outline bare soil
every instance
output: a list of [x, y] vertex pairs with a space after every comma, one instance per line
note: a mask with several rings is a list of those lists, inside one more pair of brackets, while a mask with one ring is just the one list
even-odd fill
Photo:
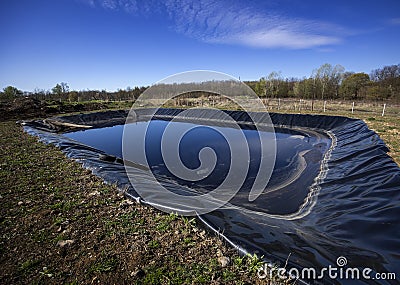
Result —
[[72, 103], [56, 101], [44, 101], [35, 99], [31, 97], [18, 97], [10, 101], [0, 102], [0, 121], [4, 121], [12, 119], [24, 119], [42, 117], [47, 117], [51, 115], [72, 112], [81, 112], [88, 111], [105, 109], [109, 108], [109, 104], [106, 102], [102, 103], [96, 102], [92, 102]]

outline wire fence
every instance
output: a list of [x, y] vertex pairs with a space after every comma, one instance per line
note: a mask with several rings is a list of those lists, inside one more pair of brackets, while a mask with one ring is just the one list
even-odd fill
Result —
[[333, 113], [353, 115], [356, 114], [361, 114], [375, 116], [400, 116], [400, 105], [388, 102], [376, 101], [362, 101], [340, 100], [309, 100], [290, 98], [286, 98], [282, 99], [278, 98], [272, 98], [270, 99], [263, 99], [263, 103], [267, 108], [269, 110], [288, 111], [297, 112]]
[[[291, 98], [265, 98], [261, 99], [268, 111], [275, 112], [309, 113], [328, 114], [335, 114], [345, 116], [354, 116], [358, 115], [375, 116], [383, 116], [400, 117], [400, 105], [392, 102], [372, 101], [333, 100], [310, 100]], [[164, 107], [213, 107], [223, 109], [235, 109], [234, 103], [228, 99], [221, 96], [217, 98], [215, 95], [210, 97], [184, 98], [178, 98], [170, 102]]]

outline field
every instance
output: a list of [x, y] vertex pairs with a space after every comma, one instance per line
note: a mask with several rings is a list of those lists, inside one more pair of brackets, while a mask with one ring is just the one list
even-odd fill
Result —
[[282, 107], [278, 109], [276, 102], [270, 102], [269, 110], [270, 112], [293, 113], [316, 114], [339, 116], [344, 116], [362, 120], [367, 124], [369, 128], [375, 131], [383, 140], [390, 150], [389, 154], [400, 167], [400, 105], [387, 104], [384, 116], [382, 116], [383, 107], [383, 103], [371, 102], [356, 102], [352, 113], [352, 101], [333, 101], [327, 102], [325, 112], [323, 110], [324, 101], [318, 101], [314, 102], [314, 111], [311, 111], [311, 101], [303, 101], [299, 111], [299, 106], [298, 101], [290, 100], [286, 102], [282, 100], [281, 105]]
[[[44, 145], [22, 131], [13, 119], [0, 122], [0, 170], [1, 200], [0, 279], [0, 284], [87, 284], [91, 283], [106, 284], [204, 284], [268, 284], [256, 277], [255, 270], [259, 264], [258, 258], [243, 258], [218, 238], [204, 229], [194, 219], [165, 214], [154, 209], [124, 199], [113, 185], [108, 185], [75, 162], [68, 159], [55, 147]], [[358, 106], [353, 114], [346, 109], [336, 110], [326, 110], [325, 114], [350, 116], [362, 119], [377, 132], [390, 148], [390, 154], [400, 166], [400, 146], [399, 142], [400, 122], [397, 108], [382, 117], [378, 112], [361, 111], [366, 107]], [[270, 105], [270, 111], [312, 113], [317, 111], [278, 108]]]

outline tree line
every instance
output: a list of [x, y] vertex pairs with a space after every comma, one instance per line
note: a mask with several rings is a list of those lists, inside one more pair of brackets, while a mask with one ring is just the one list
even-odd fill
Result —
[[[301, 79], [295, 78], [284, 78], [280, 72], [273, 71], [267, 76], [261, 78], [257, 81], [248, 81], [244, 82], [260, 97], [269, 98], [292, 98], [320, 100], [348, 99], [355, 100], [388, 100], [400, 102], [400, 64], [387, 66], [373, 70], [368, 74], [362, 72], [358, 73], [346, 71], [344, 67], [340, 65], [332, 65], [327, 63], [312, 71], [310, 77], [305, 77]], [[0, 94], [0, 99], [5, 100], [9, 100], [21, 96], [31, 96], [40, 100], [51, 100], [75, 102], [94, 100], [135, 100], [149, 87], [129, 87], [112, 92], [104, 90], [80, 90], [82, 91], [70, 90], [68, 83], [62, 82], [55, 86], [50, 90], [44, 90], [36, 89], [32, 92], [24, 92], [13, 86], [6, 86]], [[174, 84], [170, 86], [156, 86], [153, 88], [165, 89], [162, 91], [175, 92], [180, 89], [184, 90], [187, 87]], [[225, 86], [224, 90], [235, 90], [231, 88]]]
[[70, 90], [68, 83], [62, 82], [57, 84], [50, 90], [46, 90], [36, 89], [32, 92], [22, 91], [12, 86], [5, 87], [1, 93], [0, 91], [0, 98], [4, 100], [10, 100], [22, 96], [28, 96], [40, 100], [50, 100], [64, 102], [76, 102], [96, 100], [109, 101], [134, 100], [140, 96], [148, 87], [133, 87], [135, 88], [128, 87], [125, 89], [118, 89], [117, 91], [95, 90], [82, 90], [78, 91], [74, 90]]
[[267, 76], [255, 81], [246, 82], [260, 97], [275, 98], [283, 98], [288, 97], [304, 99], [316, 99], [325, 100], [329, 99], [374, 100], [393, 100], [400, 103], [400, 64], [387, 66], [373, 70], [368, 74], [362, 72], [358, 73], [346, 71], [343, 66], [339, 65], [333, 66], [327, 63], [314, 70], [310, 76], [301, 79], [293, 78], [283, 78], [280, 72], [272, 72]]

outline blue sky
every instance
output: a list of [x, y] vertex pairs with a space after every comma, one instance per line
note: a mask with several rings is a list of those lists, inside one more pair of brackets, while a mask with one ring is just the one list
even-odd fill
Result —
[[309, 76], [314, 69], [325, 63], [344, 65], [347, 71], [364, 72], [387, 65], [400, 63], [400, 0], [371, 1], [367, 0], [308, 1], [280, 0], [263, 1], [249, 0], [245, 1], [227, 0], [218, 1], [202, 0], [144, 0], [0, 0], [0, 89], [10, 85], [29, 92], [36, 88], [49, 89], [59, 82], [67, 82], [71, 89], [105, 89], [110, 91], [122, 88], [152, 84], [172, 74], [189, 70], [213, 70], [226, 73], [243, 80], [256, 80], [272, 71], [281, 71], [284, 77], [298, 77]]

